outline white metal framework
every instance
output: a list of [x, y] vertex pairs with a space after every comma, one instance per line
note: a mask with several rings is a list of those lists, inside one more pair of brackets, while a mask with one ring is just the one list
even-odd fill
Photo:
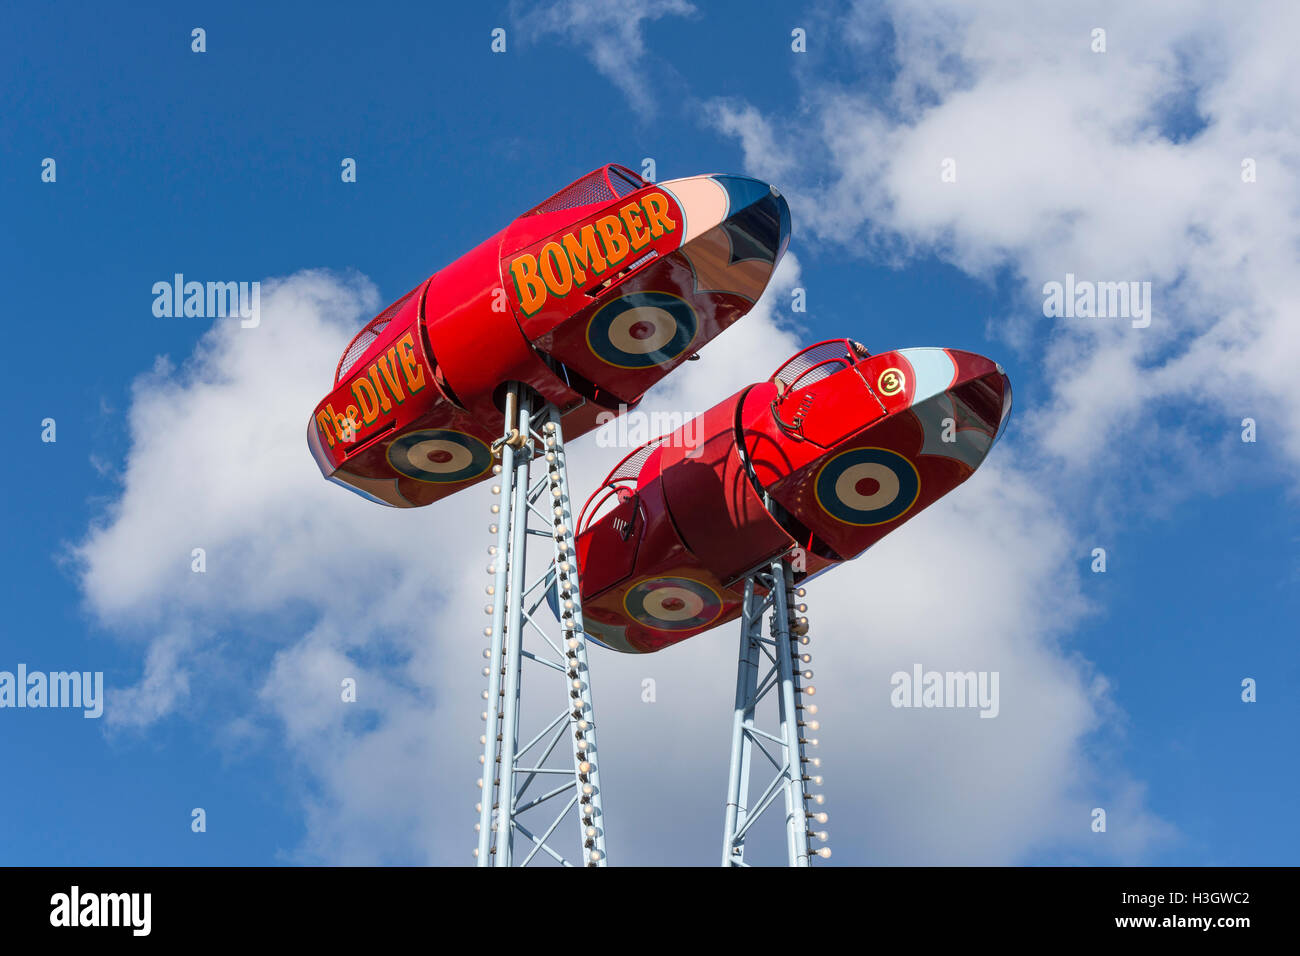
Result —
[[[791, 566], [779, 557], [768, 567], [753, 573], [745, 580], [722, 860], [722, 866], [745, 866], [746, 840], [759, 818], [780, 800], [784, 806], [788, 866], [807, 867], [811, 857], [829, 858], [830, 847], [810, 850], [810, 838], [825, 844], [827, 833], [809, 829], [813, 823], [826, 823], [827, 813], [815, 808], [823, 802], [822, 794], [809, 794], [807, 784], [821, 785], [822, 777], [807, 772], [820, 768], [820, 758], [808, 757], [806, 751], [818, 743], [806, 733], [817, 731], [816, 705], [804, 701], [815, 694], [815, 688], [802, 682], [811, 679], [808, 627], [805, 604], [795, 602], [806, 593], [793, 587]], [[751, 802], [751, 774], [755, 749], [771, 766], [775, 775]], [[763, 710], [775, 710], [774, 730], [759, 726], [759, 709], [767, 701], [770, 705]], [[769, 636], [763, 637], [763, 618], [769, 616]]]
[[[478, 866], [524, 866], [539, 860], [566, 866], [606, 866], [605, 839], [593, 709], [573, 535], [573, 518], [559, 411], [539, 401], [524, 385], [510, 384], [506, 399], [505, 434], [493, 447], [500, 452], [499, 483], [493, 485], [496, 543], [491, 549], [491, 575], [487, 659], [481, 789], [476, 857]], [[528, 542], [537, 536], [550, 539], [540, 569], [527, 567]], [[560, 829], [570, 815], [576, 816], [579, 838], [573, 854], [556, 848], [573, 832]], [[530, 483], [530, 468], [538, 449], [544, 451], [544, 473]], [[547, 672], [553, 677], [554, 706], [545, 703]], [[528, 695], [524, 695], [524, 663], [529, 662]], [[521, 736], [521, 724], [537, 729]]]

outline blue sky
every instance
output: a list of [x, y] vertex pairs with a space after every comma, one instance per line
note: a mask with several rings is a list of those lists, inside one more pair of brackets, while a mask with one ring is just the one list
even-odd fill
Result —
[[[1268, 97], [1269, 39], [1241, 24], [1225, 31], [1207, 6], [1178, 21], [1102, 3], [1087, 15], [1020, 22], [1002, 3], [930, 21], [898, 8], [641, 3], [587, 23], [567, 6], [320, 5], [310, 14], [255, 5], [11, 11], [0, 45], [0, 280], [9, 311], [5, 368], [17, 465], [6, 472], [2, 668], [103, 670], [110, 692], [105, 720], [70, 711], [0, 710], [0, 861], [22, 864], [275, 864], [285, 862], [468, 862], [475, 744], [443, 744], [478, 694], [477, 668], [463, 662], [464, 708], [452, 664], [426, 689], [427, 659], [482, 626], [464, 617], [456, 570], [469, 564], [448, 509], [390, 516], [349, 509], [349, 528], [383, 528], [359, 547], [365, 576], [408, 620], [339, 619], [308, 583], [277, 588], [285, 554], [309, 541], [273, 524], [211, 549], [212, 561], [276, 568], [266, 592], [246, 593], [241, 577], [188, 580], [189, 550], [165, 535], [207, 514], [212, 538], [250, 512], [218, 490], [285, 495], [278, 456], [243, 452], [256, 407], [313, 472], [300, 432], [350, 328], [570, 180], [602, 163], [655, 160], [659, 179], [716, 171], [752, 173], [782, 186], [794, 210], [790, 271], [761, 310], [703, 353], [712, 376], [742, 383], [763, 378], [797, 345], [847, 334], [875, 349], [942, 344], [989, 354], [1008, 368], [1017, 400], [1011, 429], [959, 502], [824, 580], [828, 644], [842, 678], [826, 688], [827, 793], [837, 861], [1295, 864], [1297, 855], [1295, 731], [1299, 427], [1285, 410], [1298, 337], [1280, 319], [1295, 308], [1295, 266], [1294, 111]], [[610, 762], [605, 781], [623, 862], [712, 862], [721, 817], [731, 630], [703, 650], [610, 665]], [[989, 730], [978, 797], [961, 796], [971, 768], [944, 763], [941, 725], [919, 719], [892, 729], [846, 702], [882, 686], [879, 669], [942, 660], [953, 647], [1071, 701], [1068, 726], [1026, 748], [1017, 731]], [[151, 285], [178, 272], [199, 280], [266, 280], [326, 269], [311, 305], [272, 297], [265, 331], [153, 316]], [[1150, 336], [1118, 320], [1082, 327], [1043, 317], [1037, 287], [1066, 273], [1153, 281], [1158, 298]], [[304, 719], [295, 694], [319, 655], [352, 662], [390, 692], [359, 715]], [[1067, 123], [1101, 103], [1108, 136], [1087, 137], [1094, 154], [1058, 153], [1054, 129], [1005, 130], [1025, 89], [1046, 89]], [[1235, 178], [1239, 156], [1259, 156], [1261, 199], [1201, 202], [1209, 155]], [[997, 582], [931, 642], [925, 628], [970, 560]], [[673, 747], [672, 688], [686, 703], [712, 692], [689, 756]], [[653, 667], [668, 703], [649, 716], [617, 696], [639, 667]], [[885, 658], [850, 658], [893, 615], [917, 629]], [[702, 408], [730, 394], [700, 375], [664, 397], [667, 407]], [[294, 400], [232, 399], [250, 363]], [[925, 599], [891, 609], [885, 574], [934, 581]], [[957, 154], [962, 199], [945, 206], [937, 163]], [[398, 729], [420, 771], [397, 775], [385, 734]], [[395, 804], [352, 787], [371, 770], [403, 795]], [[1073, 808], [1110, 807], [1111, 833], [1094, 836]], [[617, 818], [616, 796], [644, 786], [660, 796]], [[1091, 54], [1087, 31], [1109, 24], [1112, 53]], [[605, 450], [576, 483], [591, 485], [620, 453]], [[1029, 705], [1004, 719], [1022, 730], [1040, 723]], [[933, 176], [903, 162], [935, 147]], [[808, 313], [791, 314], [791, 285], [807, 288]], [[112, 720], [116, 692], [130, 694], [132, 718]], [[207, 809], [209, 833], [190, 833], [190, 808]], [[1011, 39], [1040, 36], [1046, 65]], [[164, 544], [181, 578], [153, 572]], [[1244, 416], [1258, 420], [1258, 442], [1239, 441]], [[808, 30], [808, 53], [790, 51], [794, 26]], [[1092, 548], [1107, 548], [1107, 573], [1091, 573]], [[357, 183], [340, 182], [342, 158], [357, 159]], [[1258, 680], [1258, 703], [1240, 701], [1244, 677]], [[496, 26], [508, 29], [506, 54], [488, 49]], [[190, 52], [194, 26], [207, 29], [207, 53]], [[42, 158], [57, 160], [57, 182], [41, 182]], [[57, 420], [57, 443], [39, 440], [44, 418]], [[906, 849], [932, 830], [951, 842]], [[1216, 53], [1184, 62], [1198, 40]], [[206, 382], [214, 403], [191, 409]], [[883, 587], [863, 608], [855, 592]]]

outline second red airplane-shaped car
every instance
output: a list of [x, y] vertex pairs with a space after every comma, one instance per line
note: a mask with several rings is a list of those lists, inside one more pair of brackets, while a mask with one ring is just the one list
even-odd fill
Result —
[[766, 381], [745, 388], [670, 435], [649, 442], [625, 458], [587, 502], [579, 519], [576, 543], [585, 628], [591, 637], [616, 650], [637, 653], [657, 651], [740, 616], [745, 577], [784, 554], [792, 559], [796, 582], [853, 558], [968, 478], [984, 459], [1006, 423], [1011, 407], [1011, 387], [1000, 365], [978, 354], [952, 349], [912, 347], [871, 356], [860, 344], [844, 339], [826, 341], [797, 353]]

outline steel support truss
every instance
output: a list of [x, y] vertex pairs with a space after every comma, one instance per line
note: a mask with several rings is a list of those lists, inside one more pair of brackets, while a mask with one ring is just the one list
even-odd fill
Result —
[[[782, 557], [752, 574], [745, 580], [722, 858], [722, 866], [746, 866], [745, 846], [756, 822], [779, 802], [784, 805], [788, 866], [808, 867], [810, 857], [830, 857], [830, 847], [810, 850], [810, 839], [826, 842], [826, 832], [810, 830], [812, 824], [826, 822], [826, 814], [815, 808], [823, 802], [822, 794], [810, 794], [807, 784], [821, 785], [821, 777], [807, 773], [820, 767], [820, 758], [807, 756], [807, 749], [818, 745], [806, 732], [818, 730], [817, 706], [804, 700], [815, 694], [815, 688], [802, 682], [813, 677], [809, 664], [806, 605], [795, 603], [806, 592], [793, 587], [791, 566]], [[758, 773], [770, 767], [774, 774], [753, 800], [751, 785], [755, 750], [761, 757]], [[759, 711], [774, 711], [774, 729], [764, 729], [759, 722]], [[769, 635], [763, 637], [763, 618], [769, 616]]]
[[[605, 838], [593, 711], [573, 533], [574, 512], [570, 498], [559, 410], [541, 402], [524, 385], [510, 384], [506, 397], [505, 434], [493, 447], [501, 456], [493, 489], [496, 544], [491, 550], [492, 598], [487, 658], [481, 790], [476, 857], [477, 866], [522, 866], [546, 860], [565, 866], [606, 866]], [[542, 546], [544, 560], [527, 567], [529, 540]], [[539, 477], [529, 479], [536, 451], [543, 451]]]

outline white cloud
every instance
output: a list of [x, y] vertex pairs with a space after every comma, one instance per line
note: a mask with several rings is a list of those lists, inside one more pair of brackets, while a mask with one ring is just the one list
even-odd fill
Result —
[[[1044, 451], [1078, 474], [1113, 466], [1122, 438], [1158, 406], [1191, 406], [1200, 414], [1255, 413], [1300, 402], [1300, 386], [1291, 371], [1300, 357], [1300, 336], [1291, 320], [1300, 297], [1295, 265], [1300, 242], [1300, 204], [1296, 203], [1300, 131], [1291, 120], [1300, 104], [1300, 91], [1281, 68], [1300, 15], [1293, 4], [1263, 4], [1248, 15], [1214, 4], [1099, 4], [1083, 15], [1067, 8], [1025, 8], [1009, 0], [978, 5], [932, 0], [926, 3], [860, 4], [838, 28], [862, 49], [894, 36], [888, 55], [898, 70], [882, 91], [818, 78], [805, 89], [807, 112], [778, 125], [748, 104], [721, 100], [712, 107], [715, 127], [739, 139], [751, 170], [772, 170], [797, 142], [806, 161], [785, 188], [799, 227], [820, 239], [865, 246], [899, 264], [916, 253], [934, 253], [979, 278], [1007, 268], [1021, 281], [1022, 311], [1012, 318], [1007, 340], [1039, 351], [1054, 394], [1025, 424]], [[1152, 281], [1156, 311], [1150, 329], [1134, 329], [1123, 319], [1051, 320], [1041, 317], [1042, 286], [1067, 274], [1102, 281]], [[1282, 453], [1300, 465], [1300, 421], [1277, 421]], [[1107, 53], [1091, 52], [1091, 30], [1098, 25], [1107, 30]], [[1249, 157], [1258, 164], [1258, 182], [1243, 183], [1241, 163]], [[957, 182], [940, 182], [941, 162], [955, 160]]]
[[[949, 714], [936, 711], [917, 751], [915, 731], [870, 752], [873, 769], [851, 806], [871, 808], [861, 837], [885, 842], [879, 860], [1007, 862], [1032, 846], [1085, 855], [1087, 808], [1102, 805], [1111, 813], [1103, 854], [1135, 860], [1175, 833], [1145, 808], [1143, 787], [1114, 766], [1096, 742], [1123, 727], [1102, 679], [1060, 639], [1085, 618], [1070, 560], [1085, 552], [1070, 521], [1094, 513], [1121, 460], [1132, 475], [1174, 468], [1212, 474], [1227, 461], [1222, 443], [1202, 436], [1217, 426], [1235, 440], [1237, 419], [1299, 402], [1296, 261], [1300, 232], [1295, 173], [1300, 133], [1292, 122], [1300, 92], [1280, 68], [1299, 16], [1292, 5], [1269, 4], [1248, 16], [1210, 4], [1103, 4], [1088, 11], [932, 0], [926, 3], [857, 4], [844, 22], [826, 20], [861, 52], [873, 48], [897, 70], [886, 84], [835, 83], [818, 74], [804, 85], [805, 112], [780, 122], [740, 100], [715, 101], [709, 118], [717, 130], [737, 139], [754, 174], [771, 175], [797, 145], [802, 162], [783, 183], [800, 230], [900, 266], [916, 255], [935, 254], [979, 279], [1011, 274], [1021, 303], [1002, 336], [1042, 365], [1044, 400], [1019, 404], [1015, 442], [999, 448], [973, 481], [861, 559], [859, 605], [906, 632], [917, 661], [962, 653], [999, 662], [1006, 708], [994, 735], [979, 726], [938, 726]], [[1151, 328], [1134, 330], [1128, 320], [1047, 320], [1041, 315], [1042, 285], [1067, 274], [1102, 281], [1152, 281], [1157, 299]], [[971, 601], [955, 616], [921, 589], [924, 554], [946, 554], [942, 576]], [[1300, 422], [1271, 420], [1276, 458], [1300, 464]], [[1138, 505], [1156, 511], [1178, 496], [1218, 490], [1212, 477], [1197, 477]], [[878, 700], [852, 726], [904, 730]], [[890, 670], [874, 626], [858, 657]], [[834, 597], [814, 592], [840, 616], [836, 635], [854, 618]], [[1091, 30], [1107, 29], [1108, 53], [1091, 52]], [[845, 675], [843, 642], [835, 643], [832, 681]], [[1242, 182], [1242, 160], [1258, 163], [1259, 182]], [[957, 182], [941, 182], [941, 163], [956, 162]], [[1156, 421], [1160, 407], [1180, 410], [1175, 425]], [[840, 703], [852, 693], [847, 680], [825, 700]], [[984, 578], [972, 593], [958, 568]]]
[[654, 112], [653, 87], [644, 68], [645, 49], [643, 23], [671, 16], [692, 17], [697, 9], [686, 0], [610, 0], [596, 4], [579, 0], [561, 0], [548, 6], [538, 7], [515, 17], [520, 32], [538, 35], [552, 34], [582, 48], [597, 70], [623, 93], [637, 112], [647, 116]]
[[[781, 180], [800, 232], [894, 258], [932, 251], [978, 277], [1009, 269], [1023, 286], [1017, 341], [1042, 361], [1052, 393], [1033, 407], [1021, 398], [1016, 429], [972, 480], [860, 559], [809, 587], [832, 844], [843, 862], [1013, 862], [1039, 851], [1079, 860], [1141, 860], [1175, 832], [1148, 809], [1142, 785], [1119, 767], [1112, 744], [1123, 728], [1105, 677], [1070, 650], [1069, 635], [1090, 614], [1077, 578], [1082, 546], [1057, 475], [1103, 473], [1113, 449], [1148, 424], [1149, 403], [1213, 400], [1223, 409], [1287, 408], [1296, 401], [1297, 336], [1285, 319], [1296, 305], [1295, 90], [1286, 73], [1289, 6], [1250, 17], [1204, 5], [1107, 5], [1082, 15], [998, 2], [977, 7], [937, 1], [886, 7], [899, 74], [878, 101], [853, 86], [810, 85], [807, 112], [793, 131], [743, 101], [714, 103], [711, 121], [741, 141], [752, 173]], [[466, 863], [472, 839], [483, 557], [463, 560], [462, 542], [488, 544], [485, 491], [410, 514], [380, 510], [321, 481], [302, 445], [307, 415], [348, 336], [378, 303], [366, 284], [310, 273], [268, 291], [261, 330], [218, 327], [181, 371], [163, 367], [141, 380], [130, 411], [133, 442], [119, 504], [82, 547], [88, 602], [108, 623], [157, 635], [135, 708], [144, 720], [204, 692], [165, 643], [184, 632], [200, 654], [230, 625], [258, 641], [233, 653], [268, 663], [257, 695], [301, 774], [308, 829], [299, 857], [347, 862], [402, 860]], [[593, 661], [614, 862], [716, 862], [736, 634], [728, 627], [646, 659], [602, 654]], [[649, 398], [644, 409], [702, 410], [780, 363], [803, 339], [774, 309], [798, 278], [792, 257], [774, 295]], [[1042, 283], [1065, 276], [1156, 282], [1158, 307], [1150, 330], [1097, 320], [1067, 326], [1036, 316]], [[898, 711], [888, 705], [889, 674], [918, 662], [930, 669], [1000, 671], [1003, 712], [993, 721], [966, 711]], [[569, 5], [550, 11], [556, 29], [598, 49], [624, 38], [622, 21], [578, 22]], [[574, 446], [575, 488], [590, 487], [622, 453], [584, 441]], [[840, 31], [863, 48], [876, 42], [882, 17], [863, 5]], [[1169, 136], [1166, 112], [1190, 101], [1207, 124], [1192, 137]], [[1290, 462], [1300, 461], [1300, 424], [1272, 420]], [[342, 676], [357, 676], [360, 698], [353, 712], [334, 705]], [[1158, 454], [1203, 454], [1196, 439], [1175, 431]], [[1088, 51], [1089, 30], [1106, 25], [1109, 53]], [[208, 548], [208, 575], [189, 572], [189, 551]], [[1091, 834], [1089, 811], [1108, 809], [1108, 834]], [[958, 183], [939, 183], [939, 161], [957, 159]], [[1240, 160], [1258, 160], [1259, 183], [1241, 183]], [[658, 680], [658, 703], [640, 702], [642, 678]], [[1096, 502], [1075, 494], [1067, 499], [1085, 513]]]
[[190, 640], [173, 633], [165, 633], [150, 640], [145, 657], [143, 677], [135, 686], [121, 689], [110, 689], [111, 700], [106, 707], [105, 715], [111, 727], [145, 727], [172, 713], [189, 695], [191, 675], [183, 657], [190, 647]]
[[[88, 603], [106, 623], [151, 638], [140, 684], [115, 693], [129, 726], [165, 719], [181, 706], [209, 721], [229, 760], [242, 744], [266, 749], [298, 778], [307, 835], [287, 856], [302, 861], [466, 863], [472, 846], [485, 574], [489, 496], [483, 487], [415, 512], [380, 509], [321, 480], [304, 446], [306, 419], [348, 337], [380, 303], [366, 282], [308, 272], [267, 286], [260, 329], [218, 323], [180, 369], [164, 362], [137, 382], [129, 415], [132, 439], [120, 500], [78, 550]], [[1067, 533], [1030, 485], [997, 459], [971, 483], [858, 562], [813, 584], [814, 648], [827, 728], [821, 736], [841, 860], [1007, 861], [1078, 828], [1094, 786], [1078, 742], [1097, 725], [1105, 699], [1085, 670], [1054, 651], [1055, 636], [1084, 609], [1069, 573]], [[597, 701], [612, 850], [620, 862], [713, 863], [716, 857], [736, 635], [729, 627], [648, 658], [596, 652]], [[647, 398], [645, 410], [699, 411], [772, 370], [804, 341], [774, 310], [800, 281], [798, 259], [788, 256], [761, 305]], [[995, 720], [968, 720], [970, 712], [901, 715], [888, 706], [888, 674], [915, 661], [940, 669], [1001, 670], [1004, 712]], [[627, 449], [601, 448], [589, 437], [571, 449], [575, 488], [590, 488]], [[1119, 845], [1137, 847], [1161, 829], [1139, 807]], [[658, 681], [658, 702], [641, 703], [641, 680], [649, 675]], [[190, 571], [190, 550], [206, 547], [207, 572]], [[341, 681], [356, 679], [357, 703], [341, 703]]]

